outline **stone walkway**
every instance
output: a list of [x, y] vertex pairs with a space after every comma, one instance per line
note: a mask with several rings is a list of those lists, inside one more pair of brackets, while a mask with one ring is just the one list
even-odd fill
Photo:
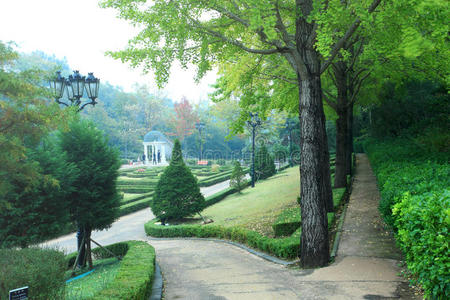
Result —
[[366, 155], [358, 155], [356, 176], [343, 227], [342, 237], [335, 262], [328, 267], [314, 270], [305, 270], [289, 268], [271, 263], [234, 246], [220, 242], [176, 239], [172, 240], [152, 239], [148, 242], [155, 247], [165, 281], [165, 299], [256, 299], [260, 300], [269, 299], [416, 299], [403, 278], [398, 276], [400, 270], [398, 266], [399, 253], [395, 247], [391, 236], [383, 227], [378, 212], [379, 193]]

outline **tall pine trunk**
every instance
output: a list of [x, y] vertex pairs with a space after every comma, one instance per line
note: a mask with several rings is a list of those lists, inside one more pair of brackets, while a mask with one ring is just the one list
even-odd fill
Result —
[[[327, 179], [325, 175], [328, 161], [328, 175], [329, 173], [329, 158], [325, 156], [328, 150], [325, 150], [327, 145], [326, 141], [325, 124], [322, 102], [322, 94], [320, 77], [319, 72], [305, 78], [298, 76], [300, 91], [300, 97], [299, 102], [301, 126], [301, 163], [300, 167], [301, 189], [301, 214], [302, 220], [301, 249], [300, 255], [302, 268], [312, 268], [324, 266], [329, 262], [329, 251], [328, 226], [326, 208], [328, 189], [326, 185], [330, 186], [330, 178]], [[306, 57], [312, 59], [310, 66], [318, 67], [319, 63], [318, 56], [312, 51]]]

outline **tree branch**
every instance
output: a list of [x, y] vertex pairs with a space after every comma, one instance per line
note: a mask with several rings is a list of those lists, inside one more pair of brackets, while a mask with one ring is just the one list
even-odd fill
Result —
[[[322, 94], [323, 98], [330, 107], [337, 112], [337, 103], [335, 101], [331, 100], [331, 93], [330, 93], [324, 89], [323, 90], [322, 88], [323, 92]], [[327, 96], [328, 95], [330, 96]]]
[[218, 32], [204, 26], [198, 21], [192, 18], [189, 19], [195, 24], [193, 25], [199, 29], [204, 31], [208, 34], [218, 38], [224, 42], [236, 46], [241, 49], [245, 51], [250, 53], [267, 55], [281, 52], [282, 49], [273, 48], [271, 49], [256, 49], [245, 46], [242, 42], [229, 38]]
[[[327, 69], [334, 59], [340, 50], [345, 44], [348, 39], [352, 36], [361, 23], [361, 20], [358, 16], [355, 21], [353, 23], [348, 29], [344, 35], [334, 46], [329, 57], [322, 66], [320, 72], [321, 74]], [[370, 6], [368, 10], [369, 13], [372, 13], [380, 3], [382, 1], [380, 0], [374, 0]]]
[[367, 79], [370, 74], [370, 72], [369, 72], [363, 76], [358, 82], [355, 89], [354, 93], [353, 93], [349, 102], [347, 105], [347, 107], [349, 107], [354, 104], [356, 100], [356, 96], [359, 92], [362, 84], [365, 79]]

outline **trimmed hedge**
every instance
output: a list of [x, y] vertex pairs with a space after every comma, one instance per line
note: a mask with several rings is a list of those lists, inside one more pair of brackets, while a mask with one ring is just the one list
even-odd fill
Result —
[[[97, 300], [120, 299], [148, 299], [151, 293], [152, 283], [154, 278], [155, 262], [155, 251], [153, 247], [147, 243], [140, 241], [128, 241], [105, 246], [115, 254], [123, 257], [121, 261], [120, 267], [114, 280], [104, 289], [100, 291], [90, 299]], [[107, 252], [100, 248], [96, 248], [92, 250], [96, 257], [104, 258], [111, 257]], [[76, 253], [72, 253], [69, 257], [76, 256]]]
[[[301, 216], [299, 207], [291, 207], [293, 208], [288, 208], [282, 211], [272, 226], [276, 237], [281, 236], [286, 236], [290, 235], [298, 229], [301, 225]], [[333, 189], [333, 201], [335, 210], [342, 202], [345, 197], [346, 188], [339, 188], [337, 189]], [[334, 213], [328, 213], [328, 224], [330, 229], [334, 221]], [[297, 199], [298, 203], [299, 203], [299, 198]]]
[[377, 178], [381, 196], [379, 209], [386, 223], [392, 227], [396, 233], [397, 242], [404, 253], [407, 266], [417, 282], [421, 284], [425, 291], [425, 297], [432, 299], [450, 299], [450, 273], [448, 272], [450, 263], [449, 233], [450, 223], [450, 197], [449, 193], [450, 177], [449, 156], [448, 152], [431, 152], [417, 144], [411, 139], [399, 139], [382, 141], [368, 140], [365, 145], [372, 167]]
[[138, 201], [135, 201], [131, 203], [129, 203], [120, 207], [120, 211], [119, 216], [123, 216], [140, 210], [147, 208], [149, 208], [152, 197], [147, 197], [149, 198], [145, 198]]
[[154, 191], [155, 187], [154, 186], [148, 187], [150, 186], [141, 186], [135, 185], [133, 186], [117, 185], [117, 189], [125, 193], [134, 194], [139, 194], [148, 193]]
[[154, 191], [151, 192], [142, 194], [136, 194], [136, 196], [134, 196], [126, 200], [122, 200], [121, 203], [122, 206], [127, 204], [131, 203], [147, 198], [152, 197], [154, 193]]
[[272, 226], [274, 233], [276, 237], [283, 236], [288, 236], [292, 234], [301, 226], [301, 222], [300, 207], [291, 207], [283, 210], [277, 218]]
[[186, 225], [164, 226], [155, 224], [157, 220], [155, 219], [145, 224], [144, 227], [147, 234], [154, 237], [188, 237], [215, 238], [226, 239], [242, 243], [281, 258], [288, 259], [293, 259], [297, 257], [300, 244], [300, 239], [291, 237], [275, 239], [264, 236], [256, 232], [239, 227], [225, 227], [217, 225]]

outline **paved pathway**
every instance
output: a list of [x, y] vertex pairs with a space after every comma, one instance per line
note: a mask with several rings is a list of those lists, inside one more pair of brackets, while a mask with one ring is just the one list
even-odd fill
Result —
[[379, 195], [366, 155], [358, 155], [356, 177], [343, 228], [343, 233], [336, 261], [328, 267], [314, 270], [303, 270], [288, 268], [268, 262], [241, 249], [228, 244], [210, 241], [188, 240], [166, 240], [150, 239], [149, 243], [153, 245], [157, 252], [157, 259], [161, 267], [165, 281], [165, 299], [283, 299], [414, 299], [403, 278], [397, 276], [399, 269], [397, 265], [398, 252], [393, 245], [392, 239], [382, 228], [377, 210]]
[[[377, 210], [379, 195], [366, 155], [358, 155], [355, 181], [343, 228], [342, 237], [335, 263], [325, 268], [313, 270], [304, 270], [289, 268], [266, 261], [239, 248], [225, 243], [210, 241], [176, 239], [172, 240], [154, 239], [145, 236], [143, 224], [154, 216], [148, 209], [120, 218], [108, 231], [95, 232], [92, 237], [102, 243], [107, 244], [122, 240], [139, 239], [148, 240], [155, 248], [165, 281], [165, 300], [178, 299], [244, 299], [370, 299], [415, 299], [402, 278], [397, 276], [399, 271], [397, 264], [399, 256], [390, 236], [382, 227]], [[75, 247], [75, 238], [73, 234], [50, 242], [49, 245], [57, 245], [69, 251], [73, 251]], [[224, 182], [212, 188], [205, 188], [201, 190], [207, 196], [227, 187]]]
[[[149, 207], [131, 214], [121, 217], [114, 223], [110, 229], [101, 231], [94, 231], [92, 234], [92, 239], [97, 242], [103, 245], [129, 240], [144, 240], [147, 238], [144, 230], [144, 224], [155, 217], [154, 216]], [[43, 244], [45, 246], [56, 247], [69, 253], [75, 251], [76, 251], [76, 241], [75, 232], [49, 241]], [[209, 187], [201, 188], [202, 194], [206, 197], [214, 194], [228, 187], [229, 185], [229, 180], [228, 180]]]

